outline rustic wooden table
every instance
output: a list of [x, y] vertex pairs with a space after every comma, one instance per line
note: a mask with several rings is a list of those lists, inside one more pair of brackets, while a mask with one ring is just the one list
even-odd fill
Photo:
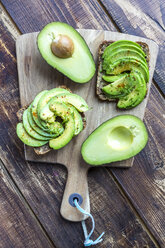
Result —
[[135, 157], [134, 164], [131, 169], [117, 169], [103, 168], [91, 169], [88, 179], [92, 212], [96, 221], [96, 230], [93, 238], [97, 237], [101, 232], [105, 231], [104, 241], [96, 247], [117, 248], [144, 248], [165, 247], [165, 171], [164, 167], [165, 113], [163, 93], [165, 89], [165, 55], [165, 2], [161, 0], [138, 0], [83, 0], [53, 0], [2, 0], [0, 6], [0, 73], [0, 195], [0, 248], [43, 248], [47, 247], [66, 248], [77, 248], [83, 247], [83, 235], [80, 223], [74, 223], [66, 221], [60, 216], [59, 211], [67, 174], [65, 168], [59, 165], [43, 164], [26, 162], [24, 158], [23, 144], [18, 139], [15, 132], [15, 128], [17, 121], [16, 113], [20, 106], [15, 49], [15, 39], [23, 33], [38, 31], [46, 24], [53, 21], [61, 21], [66, 22], [77, 28], [84, 28], [105, 29], [137, 35], [153, 39], [159, 46], [159, 55], [144, 120], [149, 132], [149, 141], [145, 149]]

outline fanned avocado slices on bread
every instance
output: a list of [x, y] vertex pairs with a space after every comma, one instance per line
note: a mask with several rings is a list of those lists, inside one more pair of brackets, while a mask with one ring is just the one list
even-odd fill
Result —
[[149, 80], [149, 70], [148, 66], [149, 60], [149, 49], [147, 44], [140, 42], [136, 42], [125, 40], [120, 40], [115, 42], [105, 41], [100, 45], [99, 50], [99, 62], [97, 80], [97, 85], [96, 92], [98, 96], [101, 100], [117, 101], [117, 107], [121, 109], [130, 109], [136, 106], [141, 103], [146, 95], [147, 91], [147, 84]]
[[23, 108], [19, 110], [17, 115], [19, 119], [20, 123], [18, 123], [16, 131], [18, 136], [24, 144], [34, 147], [34, 151], [38, 154], [44, 154], [53, 149], [57, 150], [60, 149], [69, 143], [73, 137], [79, 134], [85, 127], [85, 123], [84, 112], [88, 110], [88, 106], [84, 99], [78, 95], [74, 94], [73, 95], [69, 89], [59, 87], [51, 90], [46, 90], [39, 93], [28, 107]]

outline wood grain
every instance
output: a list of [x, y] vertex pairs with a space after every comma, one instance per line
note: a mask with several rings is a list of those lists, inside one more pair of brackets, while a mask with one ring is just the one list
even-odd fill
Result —
[[[0, 78], [1, 89], [0, 90], [0, 108], [1, 113], [0, 128], [1, 132], [0, 139], [0, 156], [24, 196], [56, 246], [65, 248], [82, 247], [83, 237], [80, 224], [73, 224], [62, 219], [59, 214], [59, 209], [66, 178], [66, 171], [60, 166], [56, 166], [44, 164], [32, 163], [24, 162], [23, 147], [17, 138], [15, 134], [16, 117], [15, 113], [20, 108], [17, 78], [16, 65], [13, 60], [15, 57], [14, 42], [12, 34], [8, 31], [8, 27], [1, 22], [1, 40], [8, 50], [2, 46], [0, 53], [3, 61], [2, 72]], [[111, 172], [111, 170], [102, 168], [98, 169], [92, 169], [89, 173], [89, 182], [91, 205], [91, 210], [96, 220], [96, 236], [104, 230], [107, 233], [103, 243], [100, 247], [144, 247], [164, 247], [164, 242], [162, 241], [163, 231], [159, 227], [163, 219], [160, 213], [164, 212], [161, 198], [159, 197], [160, 188], [157, 183], [153, 189], [144, 194], [143, 189], [147, 180], [151, 190], [153, 184], [151, 184], [156, 172], [158, 179], [162, 174], [162, 168], [164, 159], [159, 146], [146, 146], [146, 153], [150, 155], [150, 159], [143, 162], [144, 155], [143, 151], [138, 155], [143, 173], [139, 169], [136, 165], [132, 168], [128, 170], [115, 170], [115, 174], [117, 179], [121, 184], [128, 196], [132, 196], [131, 199], [133, 205], [137, 210], [156, 238], [159, 244], [155, 246], [144, 229], [139, 218], [137, 219], [133, 210], [129, 205], [127, 199], [122, 196], [111, 176], [106, 172]], [[77, 1], [56, 1], [13, 1], [9, 1], [3, 1], [11, 15], [15, 15], [15, 21], [18, 24], [18, 28], [24, 32], [28, 32], [37, 31], [42, 28], [45, 23], [56, 20], [66, 21], [76, 27], [83, 28], [91, 28], [116, 30], [109, 18], [97, 2], [91, 0], [87, 2]], [[152, 84], [149, 104], [146, 111], [151, 111], [153, 118], [145, 118], [147, 126], [152, 126], [151, 140], [157, 139], [163, 143], [162, 136], [158, 137], [157, 128], [162, 130], [162, 125], [158, 125], [159, 119], [163, 120], [162, 112], [158, 110], [164, 108], [164, 102], [154, 85]], [[136, 195], [137, 182], [139, 183], [138, 198], [138, 202], [134, 202], [134, 191]], [[155, 195], [158, 195], [156, 206], [151, 202]], [[147, 179], [143, 181], [145, 172], [148, 171]], [[125, 179], [126, 171], [131, 171]], [[128, 181], [132, 183], [128, 188]], [[145, 201], [146, 194], [148, 199], [149, 200]], [[105, 209], [103, 203], [107, 204]], [[155, 217], [151, 218], [150, 213]], [[131, 173], [133, 168], [135, 173]], [[106, 182], [103, 187], [102, 182]], [[58, 8], [55, 7], [57, 2]]]
[[41, 247], [42, 248], [47, 247], [49, 248], [54, 247], [46, 237], [43, 232], [43, 231], [36, 221], [33, 214], [31, 212], [20, 195], [16, 187], [12, 182], [6, 171], [3, 167], [3, 164], [0, 162], [0, 208], [0, 247], [3, 248], [23, 247], [28, 248], [34, 247], [35, 248]]
[[[71, 89], [73, 93], [77, 94], [84, 98], [92, 109], [86, 113], [87, 125], [84, 131], [76, 137], [65, 147], [57, 151], [53, 151], [44, 155], [39, 156], [35, 155], [33, 148], [29, 147], [26, 147], [26, 159], [32, 161], [64, 164], [67, 168], [68, 172], [68, 178], [61, 207], [61, 214], [65, 219], [73, 221], [80, 221], [87, 218], [87, 215], [82, 214], [70, 205], [68, 200], [71, 194], [77, 193], [81, 195], [83, 198], [82, 208], [88, 212], [90, 211], [87, 181], [87, 171], [89, 167], [86, 163], [82, 161], [81, 154], [81, 146], [83, 142], [89, 135], [96, 128], [105, 121], [117, 115], [123, 114], [123, 110], [116, 109], [116, 104], [109, 103], [100, 101], [95, 94], [96, 84], [96, 76], [89, 83], [81, 85], [80, 84], [76, 84], [51, 68], [43, 60], [37, 48], [37, 33], [31, 33], [20, 36], [17, 40], [16, 44], [18, 72], [19, 78], [20, 95], [22, 107], [28, 105], [34, 98], [38, 92], [46, 89], [58, 87], [60, 84], [65, 85]], [[149, 46], [150, 56], [149, 67], [150, 79], [148, 85], [148, 90], [147, 95], [143, 102], [135, 108], [130, 110], [124, 111], [125, 114], [132, 114], [142, 119], [143, 119], [145, 109], [149, 95], [153, 72], [155, 67], [158, 50], [157, 45], [152, 41], [144, 39], [140, 37], [117, 33], [108, 31], [104, 31], [84, 29], [78, 29], [78, 31], [83, 37], [87, 43], [96, 62], [97, 59], [98, 49], [100, 43], [105, 40], [112, 40], [116, 41], [121, 39], [126, 40], [140, 41], [145, 43]], [[109, 164], [106, 166], [115, 167], [131, 167], [134, 159], [130, 159], [125, 161]]]
[[154, 79], [164, 94], [165, 94], [165, 83], [164, 85], [165, 77], [165, 59], [164, 55], [165, 51], [165, 46], [164, 42], [165, 38], [165, 1], [161, 0], [156, 0], [158, 1], [153, 0], [149, 1], [145, 0], [122, 0], [124, 1], [116, 0], [99, 0], [113, 19], [119, 28], [121, 32], [127, 33], [144, 37], [154, 40], [159, 46], [159, 53], [156, 67], [154, 75]]
[[[73, 223], [66, 221], [60, 216], [59, 211], [61, 201], [66, 179], [66, 171], [59, 165], [32, 163], [25, 162], [23, 151], [23, 143], [16, 137], [15, 126], [17, 122], [16, 113], [19, 108], [19, 99], [16, 64], [12, 57], [15, 58], [14, 41], [9, 32], [1, 25], [2, 42], [8, 46], [9, 54], [1, 47], [1, 53], [5, 68], [1, 75], [1, 90], [0, 107], [1, 115], [0, 128], [1, 132], [0, 139], [0, 157], [28, 203], [54, 244], [58, 247], [70, 248], [75, 247], [83, 247], [83, 235], [80, 223]], [[147, 245], [151, 248], [157, 247], [139, 221], [134, 212], [130, 207], [127, 201], [119, 191], [115, 183], [105, 169], [93, 169], [89, 175], [89, 183], [92, 212], [96, 221], [95, 236], [104, 230], [106, 234], [104, 241], [100, 247], [108, 248], [115, 245], [120, 247], [121, 243], [126, 247], [129, 247], [133, 244]], [[102, 182], [106, 182], [103, 187]], [[115, 211], [110, 210], [115, 208]], [[128, 229], [128, 222], [130, 227]], [[33, 244], [31, 247], [35, 247]]]

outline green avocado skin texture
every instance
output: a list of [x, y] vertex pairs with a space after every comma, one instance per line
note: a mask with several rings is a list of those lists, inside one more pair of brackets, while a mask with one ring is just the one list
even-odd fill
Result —
[[[142, 102], [147, 92], [147, 83], [149, 80], [149, 72], [148, 65], [146, 61], [146, 55], [142, 49], [140, 45], [131, 41], [122, 40], [115, 42], [106, 47], [102, 56], [102, 60], [103, 60], [102, 64], [103, 74], [102, 79], [107, 83], [109, 83], [102, 88], [103, 93], [110, 99], [118, 99], [117, 107], [123, 109], [130, 109], [135, 107]], [[124, 76], [127, 75], [128, 77]]]
[[[79, 83], [85, 83], [91, 80], [95, 73], [95, 63], [92, 55], [85, 41], [78, 31], [77, 31], [71, 26], [65, 23], [59, 22], [53, 22], [46, 25], [40, 32], [37, 39], [38, 48], [42, 56], [46, 61], [50, 65], [55, 68], [73, 81]], [[68, 58], [60, 58], [54, 55], [51, 50], [51, 42], [59, 35], [67, 35], [73, 42], [74, 46], [74, 50], [72, 56]]]
[[[146, 128], [144, 124], [138, 117], [131, 115], [120, 115], [108, 120], [102, 124], [91, 133], [82, 145], [81, 149], [81, 153], [84, 160], [89, 164], [95, 166], [107, 164], [128, 159], [134, 156], [140, 152], [144, 148], [147, 143], [148, 139], [148, 134]], [[117, 168], [117, 163], [116, 166]]]

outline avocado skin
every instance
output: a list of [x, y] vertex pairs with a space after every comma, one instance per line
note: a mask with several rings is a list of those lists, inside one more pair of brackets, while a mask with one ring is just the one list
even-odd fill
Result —
[[[148, 139], [148, 135], [147, 130], [144, 124], [138, 117], [131, 115], [121, 115], [112, 118], [103, 123], [92, 132], [87, 138], [82, 145], [81, 149], [81, 153], [84, 160], [89, 164], [95, 166], [107, 164], [114, 162], [125, 160], [130, 158], [134, 156], [140, 152], [144, 148], [147, 143]], [[117, 140], [111, 138], [112, 131], [122, 128], [126, 131], [126, 135], [124, 137], [124, 143], [127, 138], [127, 131], [131, 134], [128, 136], [129, 142], [125, 148], [121, 149], [116, 149], [112, 143]], [[122, 137], [122, 133], [119, 132], [116, 139], [119, 138], [119, 141], [123, 141], [120, 137], [120, 134]], [[117, 167], [117, 165], [114, 166]]]
[[[62, 73], [73, 81], [77, 83], [86, 83], [90, 81], [94, 75], [96, 70], [95, 63], [92, 55], [86, 42], [80, 33], [71, 26], [65, 23], [59, 22], [53, 22], [48, 24], [42, 29], [38, 35], [37, 40], [37, 44], [39, 51], [48, 64]], [[52, 52], [50, 47], [53, 40], [59, 34], [66, 35], [73, 40], [74, 46], [74, 50], [73, 54], [71, 58], [66, 58], [64, 59], [56, 57]]]

